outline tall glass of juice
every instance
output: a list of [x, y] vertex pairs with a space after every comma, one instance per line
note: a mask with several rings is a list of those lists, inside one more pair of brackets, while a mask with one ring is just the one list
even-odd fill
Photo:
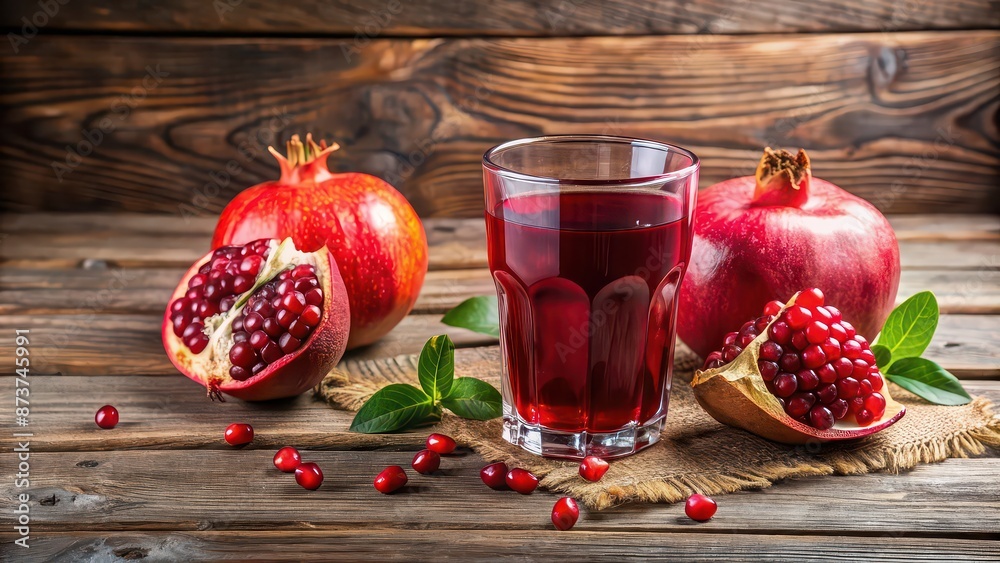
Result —
[[498, 292], [503, 373], [504, 439], [534, 453], [554, 457], [577, 458], [589, 455], [612, 458], [631, 454], [658, 441], [666, 418], [671, 384], [678, 289], [691, 253], [691, 221], [697, 190], [699, 160], [690, 150], [656, 141], [620, 137], [567, 135], [520, 139], [491, 148], [483, 157], [489, 266]]

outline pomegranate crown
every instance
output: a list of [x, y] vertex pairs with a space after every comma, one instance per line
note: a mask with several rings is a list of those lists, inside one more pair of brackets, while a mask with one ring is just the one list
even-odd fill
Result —
[[[307, 133], [305, 144], [297, 133], [286, 143], [287, 158], [270, 145], [268, 151], [278, 160], [281, 171], [282, 179], [293, 182], [308, 179], [321, 180], [329, 177], [330, 173], [326, 165], [326, 160], [329, 155], [341, 147], [336, 142], [329, 146], [324, 139], [317, 143], [313, 140], [311, 133]], [[302, 171], [310, 171], [311, 173], [306, 173]]]
[[767, 146], [755, 172], [756, 187], [753, 199], [754, 206], [780, 205], [799, 207], [808, 199], [809, 186], [812, 178], [809, 156], [802, 148], [794, 155], [784, 149], [774, 150]]

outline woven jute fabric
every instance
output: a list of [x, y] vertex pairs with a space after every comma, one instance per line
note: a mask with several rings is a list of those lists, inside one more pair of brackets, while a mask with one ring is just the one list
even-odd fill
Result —
[[[893, 426], [872, 436], [855, 441], [794, 446], [778, 444], [717, 422], [698, 405], [688, 384], [699, 359], [685, 347], [678, 347], [666, 427], [660, 442], [635, 455], [614, 462], [602, 480], [592, 484], [578, 477], [578, 463], [544, 458], [529, 453], [502, 440], [500, 420], [484, 422], [465, 420], [446, 413], [434, 430], [448, 434], [490, 461], [501, 461], [530, 470], [540, 478], [542, 487], [573, 497], [595, 510], [627, 502], [677, 502], [696, 492], [712, 495], [768, 486], [781, 479], [815, 475], [858, 474], [876, 471], [898, 472], [919, 464], [985, 453], [987, 447], [1000, 447], [1000, 418], [992, 414], [992, 404], [981, 396], [965, 406], [949, 407], [932, 405], [894, 385], [891, 390], [892, 396], [907, 406], [907, 414]], [[407, 355], [388, 359], [347, 362], [329, 375], [317, 389], [318, 394], [338, 409], [356, 410], [376, 391], [387, 384], [399, 382], [417, 384], [417, 356]], [[501, 374], [499, 347], [460, 349], [456, 353], [456, 376], [475, 376], [499, 387]]]

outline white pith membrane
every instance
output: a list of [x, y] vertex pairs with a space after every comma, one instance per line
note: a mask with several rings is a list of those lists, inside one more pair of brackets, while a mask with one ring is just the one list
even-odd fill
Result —
[[[897, 418], [904, 409], [902, 405], [891, 398], [887, 381], [878, 392], [885, 398], [886, 406], [883, 415], [866, 426], [858, 425], [851, 414], [836, 422], [829, 430], [822, 430], [796, 420], [783, 409], [776, 396], [768, 390], [757, 363], [760, 346], [770, 339], [769, 332], [770, 326], [781, 318], [784, 312], [796, 303], [799, 292], [794, 295], [774, 316], [758, 336], [746, 346], [734, 360], [722, 366], [706, 370], [696, 370], [691, 383], [695, 388], [717, 377], [721, 377], [750, 400], [756, 407], [777, 419], [794, 431], [811, 435], [830, 435], [831, 439], [851, 437], [845, 433], [864, 431], [876, 431], [888, 426], [887, 422]], [[718, 406], [708, 407], [699, 396], [699, 402], [714, 417], [719, 418], [713, 410]], [[757, 433], [755, 429], [742, 426], [746, 430]], [[838, 432], [846, 435], [835, 436]]]
[[209, 338], [209, 343], [202, 352], [195, 354], [177, 337], [171, 334], [176, 343], [176, 348], [187, 354], [189, 365], [193, 372], [205, 375], [210, 394], [214, 394], [217, 387], [231, 383], [245, 383], [254, 379], [255, 375], [244, 381], [235, 380], [229, 374], [229, 369], [233, 365], [229, 358], [229, 351], [235, 343], [232, 334], [232, 322], [239, 317], [249, 300], [261, 287], [276, 278], [282, 271], [301, 264], [308, 264], [315, 268], [317, 279], [322, 283], [325, 279], [325, 271], [316, 259], [316, 254], [303, 252], [296, 249], [291, 239], [287, 238], [279, 244], [272, 240], [269, 244], [268, 259], [263, 263], [252, 288], [240, 295], [235, 304], [228, 311], [214, 315], [204, 321], [205, 327], [204, 332]]

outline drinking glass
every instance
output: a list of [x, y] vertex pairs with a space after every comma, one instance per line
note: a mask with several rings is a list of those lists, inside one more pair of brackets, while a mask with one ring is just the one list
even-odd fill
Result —
[[489, 265], [498, 292], [502, 357], [503, 438], [535, 454], [576, 459], [590, 454], [610, 459], [633, 453], [658, 441], [666, 418], [671, 383], [678, 289], [691, 253], [691, 217], [696, 199], [699, 165], [697, 157], [687, 149], [655, 141], [609, 136], [568, 135], [531, 138], [508, 142], [488, 150], [483, 159]]

